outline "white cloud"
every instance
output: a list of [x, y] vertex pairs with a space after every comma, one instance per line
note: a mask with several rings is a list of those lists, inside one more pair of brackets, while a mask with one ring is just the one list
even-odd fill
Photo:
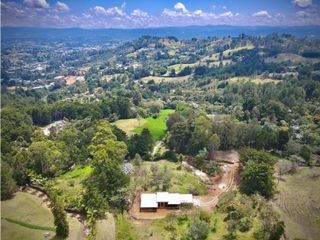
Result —
[[224, 10], [228, 8], [226, 6], [222, 6], [222, 10], [223, 8]]
[[308, 7], [312, 5], [312, 0], [294, 0], [291, 2], [299, 7], [303, 8]]
[[48, 8], [50, 7], [49, 2], [48, 4], [46, 0], [24, 0], [24, 2], [23, 3], [30, 7], [41, 8]]
[[62, 11], [66, 12], [70, 10], [67, 4], [66, 4], [62, 2], [58, 1], [56, 4], [56, 8], [60, 11]]
[[220, 14], [221, 17], [232, 17], [235, 15], [230, 11]]
[[194, 11], [194, 14], [197, 16], [201, 16], [203, 13], [203, 11], [201, 10], [198, 10]]
[[95, 6], [93, 9], [96, 14], [102, 14], [100, 15], [106, 14], [106, 11], [104, 7], [100, 6]]
[[131, 14], [132, 16], [137, 17], [147, 17], [150, 15], [148, 13], [143, 11], [139, 9], [135, 9]]
[[184, 4], [180, 2], [179, 2], [175, 4], [174, 7], [175, 10], [185, 13], [188, 13], [188, 11]]
[[123, 11], [123, 7], [119, 8], [120, 7], [113, 7], [106, 10], [106, 12], [107, 15], [113, 15], [124, 16], [127, 14]]
[[271, 15], [267, 12], [268, 11], [263, 10], [259, 11], [255, 13], [252, 14], [253, 17], [264, 17], [271, 18]]

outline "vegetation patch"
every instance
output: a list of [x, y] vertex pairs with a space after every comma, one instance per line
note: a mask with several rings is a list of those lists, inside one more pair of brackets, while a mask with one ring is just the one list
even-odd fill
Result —
[[148, 128], [152, 135], [155, 141], [156, 140], [161, 140], [164, 136], [167, 129], [166, 122], [168, 116], [174, 112], [174, 110], [168, 109], [164, 109], [160, 111], [159, 116], [155, 118], [151, 117], [145, 119], [145, 123], [141, 126], [137, 128], [134, 130], [136, 133], [140, 133], [144, 128]]
[[21, 221], [15, 220], [16, 219], [7, 218], [3, 217], [5, 218], [1, 218], [4, 219], [9, 222], [20, 225], [21, 226], [32, 229], [39, 230], [55, 231], [55, 228], [53, 227], [49, 227], [36, 225]]
[[57, 186], [61, 189], [65, 191], [67, 193], [71, 195], [78, 194], [80, 194], [83, 189], [83, 187], [82, 183], [90, 176], [93, 170], [93, 168], [89, 165], [85, 165], [87, 166], [78, 166], [74, 168], [70, 171], [62, 175], [57, 178]]
[[138, 235], [135, 229], [132, 224], [132, 222], [125, 216], [120, 214], [115, 217], [116, 223], [116, 239], [119, 240], [129, 240], [127, 239], [133, 240], [137, 240], [141, 238], [138, 238]]

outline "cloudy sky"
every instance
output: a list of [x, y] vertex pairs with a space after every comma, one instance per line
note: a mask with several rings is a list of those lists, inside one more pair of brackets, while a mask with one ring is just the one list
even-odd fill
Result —
[[301, 25], [320, 25], [320, 0], [184, 0], [180, 1], [162, 0], [127, 0], [125, 1], [111, 0], [1, 0], [1, 26], [21, 26], [54, 27], [64, 28], [69, 27], [94, 28], [131, 28], [173, 26], [202, 25], [222, 25], [220, 24], [247, 26], [268, 25], [272, 26]]

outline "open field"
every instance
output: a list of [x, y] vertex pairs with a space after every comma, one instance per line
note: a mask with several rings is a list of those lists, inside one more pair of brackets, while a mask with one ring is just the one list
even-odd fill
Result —
[[193, 68], [198, 64], [196, 63], [193, 63], [189, 64], [179, 64], [171, 65], [167, 67], [168, 71], [169, 74], [171, 69], [175, 69], [176, 73], [179, 73], [183, 68], [188, 67]]
[[227, 79], [227, 82], [231, 83], [244, 82], [251, 82], [257, 84], [274, 83], [278, 83], [282, 80], [277, 80], [268, 78], [264, 79], [256, 77], [255, 78], [251, 77], [234, 77]]
[[225, 50], [223, 53], [223, 56], [227, 56], [233, 54], [235, 52], [243, 50], [249, 50], [254, 48], [254, 45], [250, 44], [247, 45], [242, 47], [239, 47], [232, 49]]
[[280, 53], [273, 57], [270, 57], [266, 59], [266, 62], [278, 63], [287, 62], [289, 61], [295, 63], [313, 63], [320, 62], [320, 59], [318, 58], [306, 58], [296, 54], [286, 53]]
[[140, 133], [143, 129], [144, 128], [148, 128], [150, 131], [155, 141], [160, 140], [164, 137], [164, 136], [167, 129], [166, 122], [168, 115], [174, 112], [174, 110], [170, 109], [164, 109], [162, 110], [161, 110], [158, 117], [156, 118], [150, 117], [145, 119], [145, 123], [139, 127], [134, 130], [136, 133]]
[[[17, 192], [12, 199], [1, 202], [1, 217], [2, 215], [1, 224], [1, 239], [5, 240], [34, 239], [45, 239], [42, 234], [45, 232], [50, 232], [51, 237], [55, 235], [53, 231], [37, 229], [37, 225], [39, 228], [43, 227], [50, 228], [54, 229], [53, 216], [50, 210], [42, 205], [41, 200], [37, 197], [28, 193], [24, 192]], [[15, 221], [8, 221], [3, 218], [7, 218]]]
[[188, 74], [187, 76], [177, 77], [160, 76], [148, 76], [140, 79], [142, 80], [142, 81], [147, 83], [148, 82], [152, 80], [154, 80], [155, 83], [165, 82], [170, 83], [178, 83], [182, 82], [187, 81], [190, 76]]
[[133, 133], [135, 128], [137, 128], [141, 126], [146, 122], [145, 119], [141, 118], [134, 118], [130, 119], [123, 119], [119, 120], [114, 123], [117, 127], [124, 131], [129, 135]]
[[283, 176], [283, 180], [279, 182], [278, 189], [279, 192], [276, 196], [276, 198], [273, 203], [274, 208], [285, 222], [286, 228], [286, 235], [291, 239], [297, 238], [302, 239], [319, 239], [320, 233], [320, 168], [300, 168], [296, 174]]
[[[43, 202], [42, 193], [36, 190], [28, 189], [28, 192], [17, 192], [12, 199], [1, 202], [1, 213], [2, 217], [1, 222], [1, 239], [6, 240], [27, 240], [54, 239], [58, 240], [59, 238], [55, 236], [54, 228], [55, 229], [53, 216], [50, 209], [48, 207], [48, 202]], [[67, 218], [69, 225], [69, 235], [68, 239], [72, 240], [75, 239], [84, 239], [84, 231], [82, 223], [76, 218], [68, 214]], [[43, 233], [51, 233], [48, 238], [43, 237]]]
[[88, 166], [78, 166], [73, 169], [70, 171], [62, 175], [57, 178], [57, 186], [67, 193], [67, 194], [74, 195], [81, 193], [82, 189], [83, 189], [82, 182], [88, 178], [91, 174], [93, 170], [92, 166], [86, 165]]

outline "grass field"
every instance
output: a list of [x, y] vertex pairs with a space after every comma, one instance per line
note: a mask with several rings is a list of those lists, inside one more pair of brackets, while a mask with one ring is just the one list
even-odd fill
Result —
[[132, 119], [123, 119], [119, 120], [114, 123], [116, 126], [124, 131], [129, 135], [133, 133], [134, 133], [134, 129], [139, 127], [143, 125], [145, 123], [145, 119], [141, 118], [134, 118]]
[[[185, 170], [179, 170], [177, 169], [179, 165], [179, 164], [171, 162], [164, 160], [160, 160], [162, 161], [154, 162], [155, 165], [156, 163], [161, 170], [165, 167], [172, 173], [171, 184], [170, 189], [169, 187], [169, 192], [188, 193], [190, 193], [191, 188], [192, 189], [196, 189], [199, 194], [201, 195], [206, 194], [207, 190], [205, 185], [198, 177], [193, 175], [192, 173]], [[150, 172], [151, 166], [154, 163], [145, 161], [146, 162], [143, 162], [142, 168]], [[151, 191], [156, 191], [156, 189], [148, 189]]]
[[245, 82], [251, 82], [257, 84], [274, 83], [278, 83], [282, 80], [268, 79], [270, 78], [263, 79], [256, 77], [255, 78], [251, 77], [233, 77], [226, 80], [230, 83]]
[[[55, 229], [53, 216], [50, 210], [42, 204], [42, 200], [36, 196], [26, 192], [17, 192], [12, 199], [1, 202], [1, 239], [6, 240], [27, 240], [54, 239], [58, 240], [59, 238], [55, 236], [54, 228]], [[80, 222], [74, 218], [69, 217], [67, 218], [69, 225], [69, 239], [83, 239], [83, 228]], [[50, 238], [45, 238], [42, 234], [48, 232], [50, 233]]]
[[134, 227], [133, 228], [132, 222], [125, 216], [120, 214], [116, 216], [115, 215], [116, 229], [116, 239], [119, 240], [137, 240], [141, 238], [138, 238], [138, 234]]
[[159, 115], [160, 116], [156, 118], [150, 117], [145, 119], [145, 123], [139, 127], [134, 130], [136, 133], [140, 133], [143, 129], [144, 128], [148, 128], [150, 131], [155, 141], [160, 140], [164, 137], [167, 128], [166, 125], [166, 121], [168, 117], [168, 115], [174, 112], [174, 110], [168, 109], [164, 109], [160, 111]]
[[320, 233], [320, 168], [300, 168], [296, 174], [290, 175], [285, 175], [278, 185], [279, 192], [276, 197], [276, 199], [273, 203], [274, 208], [280, 215], [285, 222], [286, 228], [286, 235], [291, 239], [297, 238], [314, 240], [319, 239]]
[[[41, 205], [41, 201], [39, 198], [28, 193], [22, 192], [17, 192], [12, 199], [1, 202], [1, 239], [6, 240], [35, 239], [45, 239], [41, 233], [50, 232], [52, 237], [56, 234], [48, 229], [54, 229], [53, 216], [50, 210]], [[3, 219], [8, 217], [8, 220]]]
[[227, 56], [233, 54], [235, 52], [243, 50], [249, 50], [254, 48], [254, 45], [250, 44], [247, 45], [242, 47], [239, 47], [232, 49], [225, 50], [223, 53], [224, 56]]
[[148, 76], [140, 79], [146, 83], [152, 80], [154, 80], [155, 83], [165, 82], [170, 83], [178, 83], [182, 82], [187, 81], [190, 76], [188, 74], [187, 76], [177, 77], [160, 76]]
[[87, 179], [90, 175], [92, 173], [93, 169], [91, 166], [87, 165], [88, 166], [78, 166], [73, 169], [70, 171], [60, 176], [56, 179], [57, 181], [57, 186], [62, 189], [62, 190], [68, 194], [73, 195], [80, 194], [83, 189], [82, 182]]

